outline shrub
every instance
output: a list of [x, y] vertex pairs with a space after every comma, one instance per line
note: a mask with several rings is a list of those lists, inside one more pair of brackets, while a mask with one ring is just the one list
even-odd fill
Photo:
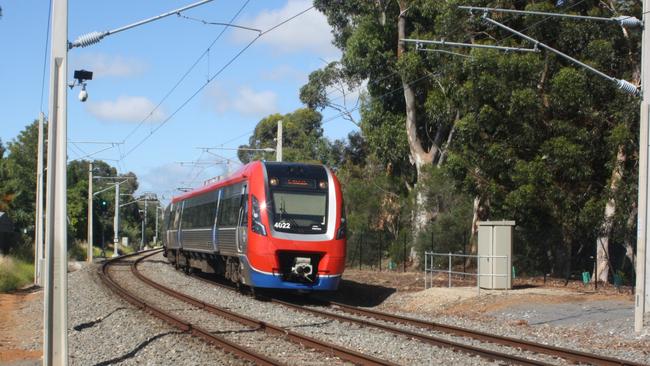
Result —
[[32, 263], [25, 262], [8, 256], [0, 256], [0, 292], [8, 292], [22, 287], [33, 282], [34, 267]]

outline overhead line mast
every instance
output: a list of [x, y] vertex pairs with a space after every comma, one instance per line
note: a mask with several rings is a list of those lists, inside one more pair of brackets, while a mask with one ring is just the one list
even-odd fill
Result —
[[[621, 16], [613, 18], [607, 18], [520, 10], [464, 6], [458, 6], [462, 9], [484, 12], [482, 18], [490, 23], [517, 35], [570, 61], [581, 66], [602, 77], [617, 84], [619, 88], [628, 93], [642, 98], [640, 109], [639, 164], [639, 169], [637, 229], [637, 246], [635, 300], [635, 313], [634, 326], [636, 332], [640, 332], [644, 329], [647, 315], [650, 311], [650, 259], [647, 249], [647, 241], [650, 234], [648, 191], [650, 179], [649, 159], [650, 151], [650, 109], [649, 105], [650, 91], [646, 90], [650, 69], [650, 29], [644, 26], [647, 15], [650, 10], [650, 0], [643, 0], [642, 21], [633, 16]], [[488, 12], [498, 12], [531, 15], [542, 15], [586, 20], [615, 22], [624, 27], [635, 28], [642, 28], [641, 61], [641, 79], [639, 88], [627, 81], [611, 77], [590, 66], [583, 63], [524, 34], [506, 26], [488, 17]]]

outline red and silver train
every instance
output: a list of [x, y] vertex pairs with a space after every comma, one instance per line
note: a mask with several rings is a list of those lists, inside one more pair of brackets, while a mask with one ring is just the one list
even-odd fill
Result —
[[234, 282], [257, 288], [269, 288], [305, 291], [331, 291], [337, 289], [344, 268], [346, 251], [346, 226], [340, 185], [336, 177], [327, 167], [320, 165], [256, 161], [248, 164], [222, 181], [210, 184], [174, 198], [165, 211], [164, 253], [170, 262], [181, 268], [196, 268], [205, 272], [219, 274]]

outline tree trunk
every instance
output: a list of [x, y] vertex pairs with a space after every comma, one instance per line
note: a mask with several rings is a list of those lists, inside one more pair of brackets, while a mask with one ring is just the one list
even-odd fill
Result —
[[596, 268], [596, 273], [592, 274], [592, 281], [608, 282], [609, 270], [611, 266], [609, 251], [609, 243], [613, 225], [613, 218], [616, 212], [616, 204], [615, 195], [622, 178], [624, 165], [626, 161], [626, 156], [623, 145], [618, 146], [616, 161], [612, 173], [610, 183], [610, 197], [606, 203], [603, 221], [601, 228], [601, 233], [596, 242], [597, 249]]
[[[406, 112], [406, 130], [410, 153], [410, 162], [415, 165], [417, 173], [418, 181], [420, 181], [423, 167], [428, 164], [432, 163], [434, 154], [438, 154], [438, 148], [434, 146], [428, 152], [424, 150], [422, 143], [417, 134], [417, 116], [415, 92], [411, 87], [408, 81], [403, 75], [401, 79], [404, 93]], [[426, 196], [418, 189], [413, 216], [413, 239], [417, 238], [420, 232], [422, 232], [426, 225], [428, 216], [426, 204]], [[399, 1], [400, 13], [398, 20], [398, 46], [397, 53], [398, 59], [405, 51], [405, 44], [401, 39], [406, 38], [406, 12], [408, 8], [405, 1]], [[419, 259], [414, 244], [411, 248], [410, 259], [413, 263], [418, 263]]]

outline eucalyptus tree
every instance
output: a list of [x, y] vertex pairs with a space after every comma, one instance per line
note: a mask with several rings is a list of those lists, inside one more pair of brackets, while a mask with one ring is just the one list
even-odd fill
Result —
[[[524, 239], [524, 253], [539, 260], [538, 267], [568, 276], [573, 263], [586, 270], [592, 267], [587, 258], [600, 248], [602, 280], [607, 280], [609, 242], [612, 232], [629, 232], [633, 227], [633, 208], [616, 205], [616, 198], [622, 199], [621, 192], [631, 193], [634, 182], [637, 140], [638, 100], [618, 91], [611, 83], [551, 54], [498, 54], [493, 51], [472, 51], [462, 63], [462, 67], [450, 77], [461, 85], [462, 100], [455, 102], [463, 110], [448, 163], [458, 182], [481, 198], [486, 216], [493, 218], [515, 218], [522, 227], [520, 234]], [[554, 18], [503, 17], [498, 20], [522, 31], [536, 39], [586, 62], [616, 78], [633, 79], [638, 72], [638, 37], [601, 23], [579, 22]], [[514, 37], [477, 20], [468, 22], [476, 36], [470, 42], [493, 42], [498, 39], [500, 44], [526, 46]], [[568, 2], [571, 12], [608, 17], [619, 15], [593, 1]], [[558, 12], [553, 3], [499, 3], [500, 7], [514, 7]], [[628, 245], [623, 236], [615, 239], [619, 244]], [[619, 203], [632, 204], [633, 199], [625, 198]]]

